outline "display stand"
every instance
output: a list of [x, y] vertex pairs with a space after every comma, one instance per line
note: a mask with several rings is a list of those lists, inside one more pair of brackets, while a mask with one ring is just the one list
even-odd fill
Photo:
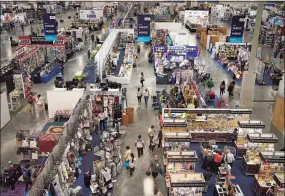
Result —
[[198, 158], [196, 152], [197, 151], [167, 151], [167, 156], [165, 162], [166, 167], [166, 171], [168, 174], [177, 173], [184, 173], [195, 172], [195, 165], [198, 160]]
[[[258, 176], [255, 176], [253, 188], [255, 192], [258, 196], [266, 195], [266, 191], [272, 186], [275, 186], [274, 175], [274, 173], [280, 173], [280, 172], [284, 174], [284, 167], [285, 161], [284, 156], [284, 152], [282, 151], [268, 152], [262, 151], [260, 152], [259, 152], [261, 160], [260, 172], [259, 172]], [[284, 180], [284, 176], [283, 174], [283, 178]]]
[[179, 173], [175, 174], [171, 174], [169, 179], [167, 179], [166, 184], [166, 185], [168, 188], [168, 195], [171, 196], [176, 196], [180, 195], [181, 191], [185, 192], [190, 195], [198, 196], [202, 196], [202, 193], [204, 189], [204, 187], [206, 183], [205, 181], [202, 173]]
[[247, 134], [250, 133], [262, 133], [262, 129], [266, 128], [265, 127], [265, 124], [261, 121], [239, 121], [238, 123], [239, 127], [238, 136], [236, 141], [235, 142], [236, 154], [237, 158], [243, 158], [246, 154], [248, 146], [247, 144], [248, 144]]
[[186, 109], [174, 108], [172, 109], [163, 109], [162, 115], [163, 117], [163, 123], [165, 118], [168, 119], [181, 119], [181, 115], [188, 120], [187, 126], [190, 131], [192, 139], [191, 142], [198, 142], [205, 141], [214, 140], [218, 142], [228, 142], [234, 129], [238, 127], [238, 120], [249, 120], [249, 115], [253, 112], [248, 109], [190, 109]]
[[1, 95], [1, 123], [0, 121], [1, 125], [1, 130], [10, 120], [10, 116], [8, 103], [7, 96], [7, 92], [2, 92]]
[[274, 196], [283, 196], [285, 193], [285, 185], [284, 176], [284, 172], [282, 173], [274, 173], [273, 180], [274, 178], [275, 184], [275, 189], [274, 187], [275, 192]]
[[163, 143], [164, 153], [168, 152], [166, 151], [177, 150], [182, 151], [186, 151], [190, 150], [191, 136], [191, 134], [187, 132], [177, 132], [175, 133], [167, 132], [163, 134]]
[[247, 134], [248, 142], [248, 146], [246, 154], [243, 159], [242, 162], [242, 167], [246, 175], [254, 175], [259, 173], [261, 160], [260, 162], [260, 156], [259, 152], [264, 150], [269, 151], [274, 151], [274, 144], [278, 142], [278, 138], [272, 133], [250, 133], [252, 134]]
[[214, 194], [214, 196], [223, 196], [227, 195], [240, 196], [247, 196], [245, 195], [244, 195], [239, 185], [232, 182], [232, 180], [227, 176], [225, 181], [224, 184], [215, 185]]

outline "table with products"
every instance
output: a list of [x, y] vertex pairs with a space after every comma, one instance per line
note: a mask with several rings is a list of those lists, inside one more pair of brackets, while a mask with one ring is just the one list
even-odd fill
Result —
[[166, 167], [166, 172], [171, 174], [174, 173], [194, 173], [195, 171], [195, 165], [198, 160], [198, 159], [196, 151], [182, 151], [184, 152], [178, 151], [167, 151], [167, 157], [166, 162], [167, 160]]
[[170, 174], [169, 179], [166, 179], [166, 185], [168, 188], [168, 195], [171, 196], [177, 196], [188, 195], [201, 196], [204, 189], [204, 187], [206, 183], [204, 179], [204, 177], [202, 173], [176, 173], [174, 174]]
[[51, 72], [48, 72], [43, 75], [41, 75], [40, 80], [41, 78], [41, 83], [46, 83], [53, 77], [59, 73], [61, 73], [61, 69], [59, 65], [57, 65], [53, 67], [50, 71]]
[[248, 142], [247, 135], [249, 133], [262, 133], [262, 131], [265, 127], [265, 124], [261, 121], [239, 121], [238, 124], [239, 126], [237, 139], [234, 144], [236, 149], [236, 154], [237, 158], [243, 158], [246, 154], [248, 146]]
[[205, 141], [214, 140], [218, 142], [227, 142], [231, 139], [234, 129], [238, 127], [238, 120], [249, 120], [249, 115], [253, 112], [248, 109], [188, 109], [184, 109], [174, 108], [172, 109], [164, 109], [163, 115], [163, 119], [168, 118], [175, 119], [182, 118], [177, 114], [183, 114], [187, 120], [188, 128], [190, 131], [192, 139], [190, 140], [193, 142], [198, 142]]
[[[275, 186], [276, 183], [275, 180], [282, 180], [283, 178], [283, 186], [284, 186], [284, 169], [285, 159], [284, 152], [282, 151], [269, 152], [267, 151], [262, 151], [260, 152], [259, 152], [261, 160], [260, 170], [257, 176], [256, 177], [255, 175], [253, 188], [256, 194], [256, 195], [260, 196], [265, 195], [267, 190], [271, 187]], [[281, 178], [276, 178], [277, 176], [274, 178], [275, 173], [282, 173], [283, 175]]]
[[232, 180], [228, 177], [226, 177], [226, 179], [224, 183], [219, 184], [215, 184], [214, 195], [215, 196], [226, 196], [230, 195], [239, 196], [245, 196], [242, 191], [239, 185], [232, 182]]
[[274, 188], [276, 195], [277, 196], [284, 196], [285, 194], [285, 187], [284, 174], [284, 170], [282, 174], [281, 172], [279, 173], [275, 173], [273, 177], [273, 178], [275, 182], [275, 190]]
[[173, 150], [176, 151], [186, 151], [190, 150], [191, 136], [192, 135], [188, 132], [177, 132], [175, 133], [167, 132], [163, 134], [163, 144], [164, 152]]
[[248, 146], [246, 154], [243, 159], [242, 161], [242, 165], [241, 165], [246, 175], [254, 175], [259, 173], [260, 169], [261, 160], [260, 159], [260, 151], [266, 151], [271, 152], [269, 151], [274, 151], [274, 144], [278, 142], [278, 138], [272, 133], [254, 133], [250, 134], [247, 134], [248, 140]]

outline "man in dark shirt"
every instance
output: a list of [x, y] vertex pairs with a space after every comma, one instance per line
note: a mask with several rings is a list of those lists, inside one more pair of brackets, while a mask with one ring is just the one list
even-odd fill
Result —
[[156, 179], [156, 178], [162, 169], [162, 165], [157, 154], [154, 155], [154, 160], [153, 158], [150, 162], [149, 170], [151, 173], [154, 179]]

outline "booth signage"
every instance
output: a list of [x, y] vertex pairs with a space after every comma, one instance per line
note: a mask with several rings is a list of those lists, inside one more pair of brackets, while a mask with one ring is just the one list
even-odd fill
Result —
[[257, 124], [247, 123], [249, 124], [240, 123], [240, 122], [239, 120], [238, 124], [240, 128], [265, 128], [265, 124]]
[[165, 138], [165, 142], [191, 142], [191, 138]]
[[30, 36], [20, 36], [18, 37], [19, 41], [18, 45], [19, 43], [19, 46], [24, 45], [31, 45], [31, 43]]
[[138, 17], [138, 27], [137, 32], [138, 30], [138, 36], [137, 41], [140, 42], [150, 42], [150, 23], [151, 21], [150, 16], [146, 15], [141, 15], [139, 16]]
[[22, 54], [26, 52], [26, 47], [25, 46], [21, 46], [19, 47], [15, 50], [16, 56], [17, 57], [18, 57]]
[[253, 143], [277, 143], [278, 141], [277, 137], [276, 139], [274, 138], [260, 138], [262, 137], [256, 138], [252, 138], [248, 135], [247, 134], [248, 141], [249, 141]]
[[156, 20], [169, 20], [170, 19], [170, 15], [155, 15], [154, 18]]
[[243, 39], [244, 26], [245, 18], [244, 16], [233, 16], [232, 19], [231, 25], [231, 29], [230, 40], [228, 40], [232, 43], [242, 43]]
[[91, 10], [80, 10], [80, 14], [79, 15], [80, 19], [84, 20], [88, 20], [99, 19], [103, 17], [103, 8], [94, 8]]
[[232, 114], [252, 114], [252, 110], [246, 110], [232, 109], [234, 110], [230, 110], [229, 113]]
[[186, 23], [197, 24], [204, 24], [208, 22], [209, 18], [209, 11], [201, 10], [185, 10], [184, 21], [185, 25]]
[[57, 23], [56, 18], [54, 13], [44, 13], [43, 19], [44, 29], [44, 34], [46, 35], [45, 40], [49, 41], [53, 41], [57, 39]]
[[187, 127], [187, 124], [185, 123], [165, 123], [164, 122], [163, 127]]
[[190, 162], [197, 162], [198, 159], [194, 157], [192, 158], [167, 158], [167, 161], [171, 163], [175, 163]]
[[168, 48], [167, 46], [154, 46], [153, 48], [154, 52], [159, 52], [166, 53]]
[[259, 151], [259, 155], [262, 161], [270, 163], [285, 163], [285, 156], [282, 157], [273, 155], [272, 156], [270, 155], [264, 155], [260, 152]]
[[284, 188], [285, 188], [285, 184], [283, 180], [283, 182], [279, 181], [281, 180], [275, 175], [274, 174], [273, 178], [278, 185], [279, 187]]
[[203, 187], [205, 186], [205, 182], [194, 182], [180, 183], [176, 182], [178, 183], [171, 183], [171, 187]]

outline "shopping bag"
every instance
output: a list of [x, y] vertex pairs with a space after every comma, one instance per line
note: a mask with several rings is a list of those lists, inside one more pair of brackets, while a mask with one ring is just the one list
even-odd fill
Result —
[[129, 161], [125, 161], [123, 166], [124, 166], [125, 169], [129, 168]]
[[165, 171], [162, 169], [161, 168], [159, 173], [163, 176], [165, 175]]
[[146, 171], [146, 175], [149, 176], [151, 175], [150, 171]]

